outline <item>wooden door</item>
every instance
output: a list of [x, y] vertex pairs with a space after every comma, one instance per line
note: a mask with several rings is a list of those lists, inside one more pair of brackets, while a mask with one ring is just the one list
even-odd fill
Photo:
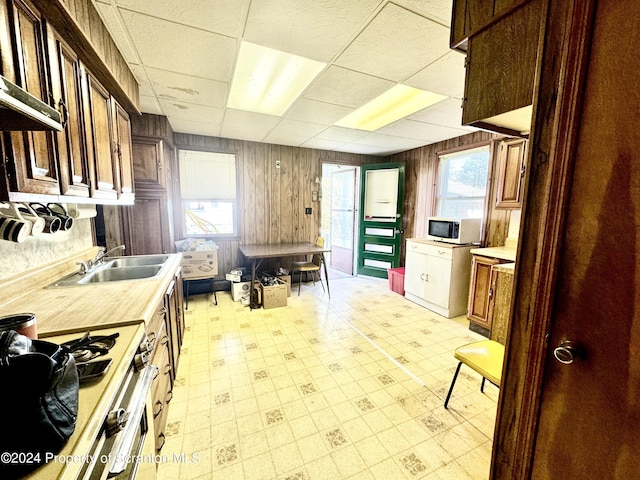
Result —
[[522, 206], [522, 191], [523, 179], [525, 172], [525, 155], [526, 141], [522, 139], [502, 141], [499, 146], [498, 157], [499, 165], [497, 190], [496, 209], [520, 209]]
[[108, 92], [93, 76], [89, 71], [83, 68], [84, 105], [85, 127], [87, 143], [89, 170], [91, 177], [91, 196], [96, 198], [117, 200], [117, 185], [119, 174], [118, 163], [114, 158], [114, 147], [112, 143], [114, 136], [112, 120], [111, 99]]
[[89, 177], [82, 110], [80, 65], [77, 55], [52, 28], [48, 27], [49, 56], [52, 73], [51, 77], [54, 101], [57, 105], [61, 105], [64, 113], [65, 129], [57, 134], [57, 149], [60, 172], [60, 186], [63, 195], [89, 197]]
[[[49, 103], [49, 82], [44, 49], [44, 24], [39, 12], [28, 3], [21, 0], [11, 0], [11, 34], [14, 40], [15, 78], [17, 84], [46, 103]], [[49, 131], [10, 132], [11, 141], [7, 142], [12, 148], [16, 171], [14, 176], [12, 188], [19, 192], [47, 194], [60, 194], [54, 137], [54, 133]], [[3, 66], [5, 70], [11, 66]]]
[[404, 188], [404, 178], [405, 168], [404, 163], [390, 163], [386, 164], [365, 165], [361, 167], [360, 229], [357, 269], [358, 274], [387, 278], [388, 269], [398, 267], [400, 263], [402, 233], [402, 204]]
[[117, 189], [118, 191], [118, 198], [124, 203], [129, 202], [133, 203], [134, 195], [134, 180], [132, 150], [132, 142], [130, 120], [129, 116], [125, 110], [112, 98], [113, 109], [112, 114], [114, 126], [114, 132], [115, 136], [114, 140], [115, 146], [114, 159], [117, 163], [117, 169], [119, 173]]
[[[537, 111], [533, 131], [531, 159], [546, 158], [531, 165], [516, 276], [515, 300], [500, 398], [492, 468], [492, 479], [601, 479], [624, 480], [638, 478], [640, 402], [640, 196], [640, 134], [637, 123], [640, 99], [634, 86], [640, 84], [640, 74], [634, 52], [623, 47], [640, 41], [639, 30], [622, 27], [640, 23], [640, 11], [633, 0], [602, 0], [587, 2], [577, 1], [551, 2], [541, 68]], [[570, 365], [556, 360], [557, 349], [566, 339], [577, 344], [582, 352]]]

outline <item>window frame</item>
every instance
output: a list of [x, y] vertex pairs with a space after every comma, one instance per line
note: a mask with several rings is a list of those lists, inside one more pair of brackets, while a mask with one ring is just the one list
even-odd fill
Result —
[[434, 187], [432, 201], [432, 210], [431, 215], [437, 215], [440, 184], [440, 180], [441, 168], [443, 157], [450, 157], [456, 154], [463, 154], [468, 151], [483, 148], [488, 148], [487, 177], [486, 191], [484, 197], [482, 216], [482, 237], [481, 241], [484, 242], [486, 227], [490, 221], [490, 198], [492, 191], [492, 181], [495, 145], [495, 141], [487, 141], [475, 143], [454, 148], [436, 152], [437, 159], [437, 163], [433, 185]]
[[[176, 155], [178, 163], [178, 186], [180, 190], [180, 204], [179, 208], [181, 232], [183, 238], [189, 237], [210, 239], [215, 240], [239, 240], [241, 235], [240, 229], [241, 229], [239, 213], [242, 209], [241, 200], [238, 161], [239, 155], [237, 151], [233, 151], [214, 149], [200, 148], [188, 146], [178, 146], [176, 149]], [[186, 199], [183, 197], [181, 176], [182, 172], [180, 153], [182, 151], [187, 151], [202, 152], [214, 154], [234, 155], [235, 184], [235, 200], [215, 198], [214, 197]], [[218, 234], [214, 233], [207, 233], [191, 234], [187, 233], [186, 204], [190, 202], [214, 202], [218, 201], [231, 203], [233, 211], [232, 215], [233, 227], [234, 232]]]

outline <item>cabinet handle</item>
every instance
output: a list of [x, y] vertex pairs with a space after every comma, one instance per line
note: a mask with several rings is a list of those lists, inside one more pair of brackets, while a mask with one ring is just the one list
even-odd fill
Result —
[[155, 418], [159, 416], [162, 412], [164, 408], [164, 406], [161, 400], [157, 400], [154, 405], [154, 407], [160, 407], [156, 409], [154, 409], [153, 416]]
[[165, 365], [165, 370], [164, 375], [168, 375], [171, 371], [171, 366], [172, 365], [169, 364]]
[[167, 337], [166, 335], [162, 338], [161, 343], [163, 346], [167, 346], [169, 343], [168, 335]]
[[58, 103], [59, 106], [62, 110], [62, 114], [63, 118], [62, 125], [63, 129], [65, 129], [68, 123], [69, 119], [69, 113], [66, 104], [62, 98], [61, 98]]
[[166, 437], [164, 433], [160, 433], [157, 437], [162, 439], [162, 443], [160, 445], [157, 449], [158, 454], [159, 453], [163, 447], [166, 441]]
[[446, 251], [442, 251], [438, 250], [438, 254], [443, 255], [447, 253]]
[[156, 337], [156, 332], [150, 332], [147, 336], [147, 340], [151, 343], [155, 341]]
[[488, 297], [490, 300], [493, 296], [493, 290], [491, 287], [488, 292]]
[[171, 390], [167, 392], [167, 397], [165, 401], [168, 403], [172, 400], [173, 396], [173, 391]]
[[425, 274], [425, 281], [428, 282], [429, 280], [429, 275], [427, 274]]
[[425, 275], [423, 272], [420, 276], [420, 279], [423, 281], [425, 281]]

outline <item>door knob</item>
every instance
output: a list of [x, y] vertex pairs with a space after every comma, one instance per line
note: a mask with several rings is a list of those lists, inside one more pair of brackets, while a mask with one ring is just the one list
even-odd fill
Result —
[[563, 364], [571, 364], [578, 358], [582, 357], [584, 352], [577, 343], [568, 340], [564, 340], [559, 346], [554, 349], [553, 354], [557, 361]]

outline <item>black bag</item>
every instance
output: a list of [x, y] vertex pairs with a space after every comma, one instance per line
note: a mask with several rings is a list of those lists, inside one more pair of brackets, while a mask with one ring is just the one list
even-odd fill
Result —
[[0, 414], [2, 418], [2, 431], [0, 435], [0, 478], [17, 478], [50, 460], [52, 456], [60, 451], [74, 431], [77, 419], [79, 382], [74, 358], [66, 347], [40, 340], [33, 340], [14, 331], [0, 331], [0, 383], [2, 390], [0, 397]]

